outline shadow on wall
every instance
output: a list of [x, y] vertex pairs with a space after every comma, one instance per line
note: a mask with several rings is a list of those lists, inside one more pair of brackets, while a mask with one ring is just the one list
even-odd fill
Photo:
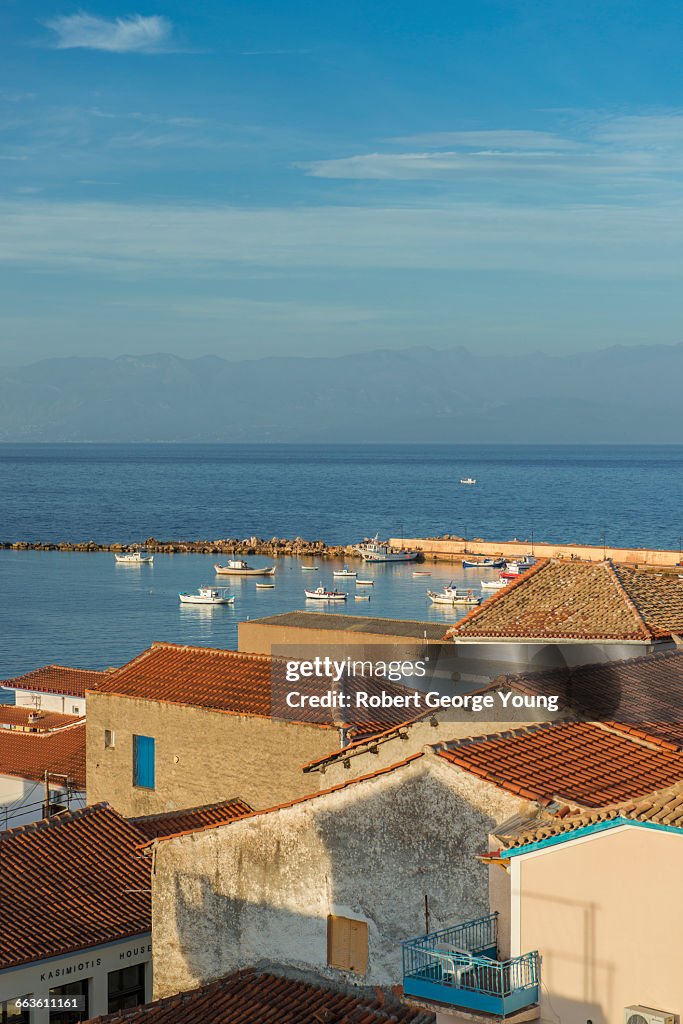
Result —
[[[485, 848], [485, 836], [520, 803], [505, 793], [497, 818], [470, 803], [433, 773], [423, 770], [384, 776], [381, 790], [352, 787], [337, 796], [334, 810], [312, 800], [284, 812], [263, 816], [160, 846], [155, 883], [155, 946], [158, 956], [154, 987], [159, 994], [268, 961], [362, 984], [402, 984], [402, 940], [488, 913], [488, 870], [473, 858]], [[327, 962], [328, 914], [365, 921], [368, 929], [368, 970], [365, 976], [334, 970]]]

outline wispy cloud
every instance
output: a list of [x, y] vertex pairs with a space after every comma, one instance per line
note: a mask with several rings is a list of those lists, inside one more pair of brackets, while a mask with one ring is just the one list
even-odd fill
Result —
[[553, 133], [530, 130], [479, 130], [477, 131], [447, 131], [395, 137], [385, 141], [396, 143], [436, 148], [456, 146], [479, 148], [542, 150], [560, 150], [573, 148], [577, 145], [575, 141]]
[[57, 35], [53, 45], [58, 49], [84, 48], [119, 53], [129, 52], [150, 53], [164, 52], [168, 49], [172, 34], [172, 23], [166, 18], [158, 15], [146, 16], [137, 14], [113, 19], [102, 18], [83, 12], [55, 17], [44, 24]]

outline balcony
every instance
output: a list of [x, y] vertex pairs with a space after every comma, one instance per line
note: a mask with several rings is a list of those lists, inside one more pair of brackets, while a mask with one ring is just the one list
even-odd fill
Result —
[[532, 952], [504, 961], [497, 960], [497, 913], [403, 942], [404, 994], [423, 1001], [440, 1003], [458, 1009], [505, 1018], [536, 1005], [539, 997], [540, 977], [538, 952]]

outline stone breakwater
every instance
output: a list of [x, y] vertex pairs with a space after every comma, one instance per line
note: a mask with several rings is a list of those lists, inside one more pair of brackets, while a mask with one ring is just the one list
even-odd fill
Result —
[[0, 542], [0, 549], [75, 552], [129, 552], [143, 548], [153, 553], [249, 555], [262, 555], [272, 558], [287, 556], [326, 558], [344, 558], [354, 555], [353, 546], [329, 545], [322, 540], [308, 541], [298, 537], [293, 539], [275, 538], [268, 540], [260, 538], [181, 541], [171, 540], [161, 540], [151, 537], [145, 540], [129, 544], [114, 543], [103, 544], [92, 541], [80, 542], [50, 542], [36, 541]]

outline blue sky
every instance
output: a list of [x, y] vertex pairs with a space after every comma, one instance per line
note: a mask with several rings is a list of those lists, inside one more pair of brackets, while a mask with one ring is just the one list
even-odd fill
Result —
[[464, 345], [479, 351], [581, 351], [615, 344], [681, 343], [683, 244], [683, 24], [679, 4], [599, 0], [564, 2], [260, 2], [69, 3], [0, 0], [0, 366], [56, 355], [168, 352], [232, 357], [349, 352], [381, 347]]

